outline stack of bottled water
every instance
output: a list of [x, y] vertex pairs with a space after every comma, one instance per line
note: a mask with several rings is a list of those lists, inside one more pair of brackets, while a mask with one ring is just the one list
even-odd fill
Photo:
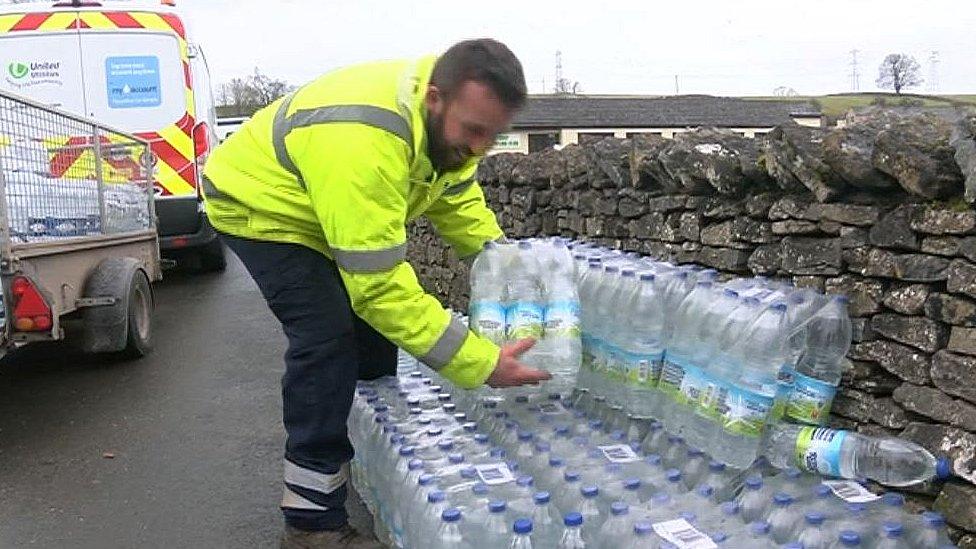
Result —
[[736, 472], [674, 435], [668, 435], [659, 422], [637, 420], [619, 421], [620, 414], [603, 413], [610, 407], [582, 409], [557, 394], [517, 393], [501, 398], [483, 391], [456, 391], [450, 383], [406, 355], [401, 355], [397, 376], [359, 384], [348, 426], [357, 451], [352, 480], [375, 516], [377, 535], [392, 546], [406, 548], [587, 548], [674, 547], [683, 548], [792, 546], [797, 547], [942, 547], [948, 544], [942, 517], [932, 512], [917, 516], [906, 511], [901, 496], [891, 493], [879, 498], [854, 481], [821, 481], [820, 477], [794, 469], [779, 470], [759, 460], [748, 469]]
[[470, 325], [475, 332], [499, 344], [525, 338], [534, 338], [538, 342], [523, 358], [526, 363], [549, 371], [554, 378], [542, 387], [548, 392], [568, 394], [574, 387], [581, 360], [580, 304], [577, 289], [574, 259], [565, 241], [554, 238], [543, 240], [528, 240], [515, 243], [487, 243], [472, 265], [471, 274]]
[[[821, 474], [854, 478], [849, 454], [856, 446], [863, 464], [856, 473], [892, 485], [910, 484], [948, 471], [947, 462], [938, 462], [918, 445], [895, 439], [879, 440], [824, 428], [852, 338], [845, 296], [830, 296], [759, 277], [720, 281], [716, 271], [655, 261], [632, 254], [573, 243], [581, 307], [583, 358], [574, 402], [579, 409], [603, 415], [621, 425], [634, 418], [654, 418], [661, 422], [668, 433], [736, 468], [747, 468], [761, 453], [769, 453], [777, 465], [787, 462]], [[912, 464], [894, 474], [883, 465], [907, 460]]]

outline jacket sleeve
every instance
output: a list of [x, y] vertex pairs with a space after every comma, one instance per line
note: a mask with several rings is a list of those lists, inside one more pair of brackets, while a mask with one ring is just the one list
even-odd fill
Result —
[[460, 258], [467, 258], [476, 255], [486, 242], [503, 239], [505, 234], [498, 225], [494, 212], [488, 208], [482, 190], [473, 175], [447, 188], [440, 197], [426, 210], [426, 215], [442, 238], [450, 244]]
[[390, 340], [459, 386], [472, 389], [484, 383], [497, 363], [499, 348], [493, 343], [471, 332], [432, 296], [424, 292], [411, 266], [406, 261], [406, 220], [410, 149], [402, 140], [384, 130], [358, 123], [330, 123], [295, 130], [287, 137], [288, 152], [301, 174], [312, 206], [321, 225], [349, 295], [354, 312]]

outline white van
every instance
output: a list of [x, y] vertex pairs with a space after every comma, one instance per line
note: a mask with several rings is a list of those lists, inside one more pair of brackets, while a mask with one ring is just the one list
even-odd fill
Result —
[[[174, 0], [70, 0], [66, 1], [24, 3], [0, 6], [0, 88], [135, 134], [151, 142], [160, 246], [165, 255], [197, 262], [200, 270], [219, 270], [225, 267], [223, 249], [206, 218], [199, 190], [203, 164], [210, 150], [217, 144], [216, 119], [209, 72], [203, 50], [193, 41], [191, 30], [177, 12]], [[59, 143], [48, 144], [52, 177], [91, 178], [94, 164], [76, 143], [78, 136], [64, 135]], [[135, 165], [146, 165], [139, 159], [125, 159]], [[124, 159], [117, 159], [109, 169]]]

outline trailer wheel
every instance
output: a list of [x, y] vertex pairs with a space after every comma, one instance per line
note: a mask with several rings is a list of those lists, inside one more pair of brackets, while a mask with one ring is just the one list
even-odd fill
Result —
[[153, 299], [149, 282], [142, 270], [135, 270], [132, 275], [132, 280], [129, 286], [126, 345], [121, 354], [129, 358], [139, 358], [148, 354], [152, 350], [153, 334]]

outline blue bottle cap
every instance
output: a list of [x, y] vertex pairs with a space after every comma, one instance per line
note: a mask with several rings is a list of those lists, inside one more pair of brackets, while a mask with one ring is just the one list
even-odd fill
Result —
[[839, 540], [843, 545], [848, 546], [855, 546], [860, 545], [861, 539], [858, 533], [850, 530], [840, 531]]
[[551, 445], [547, 442], [537, 442], [535, 446], [535, 450], [540, 453], [551, 452]]
[[563, 476], [565, 481], [570, 482], [578, 482], [581, 477], [579, 473], [575, 471], [566, 471]]
[[640, 451], [641, 445], [639, 441], [631, 441], [628, 445], [635, 453], [639, 453]]
[[417, 458], [413, 458], [408, 463], [408, 470], [412, 471], [422, 469], [424, 464], [423, 460]]
[[753, 490], [757, 490], [762, 488], [763, 484], [763, 480], [761, 476], [753, 475], [746, 478], [745, 483], [746, 487]]
[[533, 437], [534, 436], [532, 432], [526, 431], [520, 431], [518, 434], [518, 440], [523, 442], [526, 441], [531, 441]]
[[822, 524], [825, 520], [826, 516], [822, 513], [814, 511], [810, 511], [805, 514], [805, 519], [808, 524], [813, 525], [818, 525]]
[[669, 444], [680, 444], [684, 442], [684, 440], [682, 437], [673, 435], [668, 435], [667, 440]]
[[697, 489], [697, 493], [700, 497], [709, 498], [713, 495], [715, 489], [711, 486], [706, 484], [700, 484]]
[[883, 525], [883, 530], [885, 535], [890, 538], [898, 537], [902, 535], [903, 531], [903, 526], [900, 522], [890, 521], [886, 521]]
[[505, 512], [508, 504], [504, 501], [497, 500], [493, 500], [488, 503], [489, 512], [494, 513], [500, 513]]
[[524, 535], [532, 532], [533, 528], [533, 524], [531, 520], [525, 518], [521, 518], [516, 520], [513, 525], [513, 529], [516, 534]]
[[666, 474], [666, 477], [669, 482], [680, 482], [682, 478], [681, 472], [676, 469], [669, 469]]
[[640, 274], [640, 280], [645, 282], [648, 281], [654, 281], [656, 277], [655, 274], [645, 272]]
[[723, 295], [728, 298], [737, 298], [739, 297], [739, 293], [734, 290], [726, 288], [723, 292]]
[[653, 530], [652, 523], [645, 521], [639, 521], [634, 524], [633, 530], [635, 535], [641, 536], [645, 536], [650, 534]]
[[641, 481], [637, 478], [629, 478], [624, 481], [624, 488], [628, 490], [635, 490], [639, 489], [641, 485]]
[[794, 467], [790, 467], [783, 472], [790, 478], [794, 480], [802, 476], [803, 473], [799, 469]]
[[814, 493], [816, 497], [820, 498], [824, 498], [829, 496], [833, 493], [830, 487], [824, 484], [818, 484], [814, 489]]
[[569, 427], [564, 425], [559, 425], [561, 426], [556, 426], [554, 430], [557, 436], [564, 436], [568, 434], [569, 432]]
[[693, 448], [689, 447], [687, 451], [687, 456], [690, 458], [698, 457], [704, 455], [704, 452], [696, 448]]
[[725, 463], [713, 460], [709, 463], [709, 467], [710, 471], [715, 472], [721, 472], [725, 471], [727, 467]]
[[505, 463], [512, 472], [518, 471], [520, 468], [520, 466], [518, 462], [513, 460], [507, 460]]
[[582, 526], [583, 522], [583, 518], [581, 514], [577, 512], [573, 512], [565, 515], [564, 518], [564, 525], [568, 527], [577, 527]]
[[460, 472], [460, 476], [465, 479], [469, 480], [477, 478], [477, 470], [472, 466], [461, 468]]
[[931, 528], [940, 528], [945, 525], [945, 521], [943, 516], [936, 512], [927, 511], [922, 513], [923, 521], [925, 526]]
[[697, 515], [693, 512], [687, 511], [679, 513], [679, 518], [683, 519], [688, 522], [693, 524], [697, 519]]
[[442, 391], [443, 387], [439, 385], [431, 385], [429, 388], [429, 392], [434, 393], [439, 393]]
[[805, 549], [805, 547], [803, 543], [799, 541], [792, 541], [783, 546], [784, 549]]
[[629, 505], [625, 502], [620, 501], [616, 501], [611, 504], [611, 512], [614, 516], [618, 516], [629, 513]]
[[888, 492], [882, 496], [883, 503], [888, 506], [896, 507], [900, 507], [904, 505], [905, 499], [903, 495], [895, 492]]
[[865, 504], [861, 503], [847, 503], [846, 508], [848, 512], [856, 514], [860, 514], [865, 512], [867, 508]]
[[434, 474], [428, 473], [422, 473], [418, 478], [418, 484], [422, 486], [426, 486], [432, 484], [436, 478]]
[[442, 439], [437, 443], [439, 450], [445, 451], [453, 449], [454, 444], [452, 439]]
[[943, 457], [939, 457], [936, 462], [936, 473], [937, 477], [941, 480], [945, 480], [951, 477], [953, 473], [952, 465], [950, 459]]
[[538, 505], [547, 504], [551, 501], [551, 496], [549, 492], [545, 491], [541, 491], [535, 493], [533, 497], [534, 502]]
[[522, 475], [517, 478], [516, 482], [518, 486], [526, 487], [534, 485], [534, 480], [532, 476], [526, 475]]
[[756, 521], [751, 524], [750, 527], [751, 532], [756, 535], [767, 535], [770, 531], [771, 527], [770, 523], [766, 521], [760, 520], [761, 521]]
[[644, 462], [652, 466], [660, 466], [662, 461], [661, 455], [657, 454], [649, 454], [644, 458]]
[[416, 449], [412, 446], [406, 445], [400, 447], [398, 451], [399, 455], [403, 457], [408, 457], [414, 455]]
[[729, 516], [738, 514], [741, 508], [741, 506], [738, 502], [734, 501], [730, 501], [722, 504], [721, 509], [723, 514]]
[[440, 502], [444, 500], [446, 496], [444, 492], [439, 490], [434, 490], [429, 492], [427, 496], [428, 503], [435, 503]]
[[712, 541], [716, 543], [723, 543], [728, 539], [728, 535], [724, 532], [716, 532], [711, 535]]
[[477, 430], [478, 424], [474, 422], [465, 422], [462, 426], [465, 432], [472, 433], [476, 431]]
[[775, 504], [778, 506], [787, 506], [793, 503], [793, 497], [786, 493], [780, 492], [775, 494], [773, 499]]
[[487, 444], [489, 441], [489, 437], [484, 433], [476, 433], [473, 438], [477, 443], [482, 444]]
[[417, 407], [413, 407], [409, 409], [409, 414], [414, 415], [418, 415], [422, 413], [423, 412], [422, 408]]
[[651, 500], [655, 506], [662, 506], [667, 504], [671, 499], [669, 494], [663, 492], [659, 492], [654, 495]]
[[378, 404], [373, 407], [374, 412], [380, 413], [388, 411], [389, 407], [385, 404]]
[[492, 458], [499, 459], [503, 458], [507, 455], [505, 449], [497, 447], [494, 447], [490, 449], [489, 453]]
[[549, 401], [557, 401], [561, 400], [561, 395], [558, 393], [548, 393], [547, 397]]
[[442, 512], [442, 520], [445, 522], [458, 522], [461, 518], [461, 511], [456, 508], [450, 508]]
[[598, 429], [602, 427], [602, 421], [597, 419], [596, 419], [589, 421], [589, 427], [592, 429]]
[[524, 395], [520, 395], [515, 398], [515, 402], [520, 403], [527, 403], [528, 401], [528, 397]]
[[390, 443], [396, 445], [394, 444], [399, 444], [403, 442], [405, 440], [405, 436], [402, 434], [397, 433], [390, 436]]
[[489, 491], [489, 487], [485, 484], [480, 482], [472, 486], [472, 492], [477, 495], [481, 496], [486, 495]]
[[625, 439], [626, 435], [624, 431], [620, 430], [614, 430], [609, 437], [616, 442], [621, 442]]

